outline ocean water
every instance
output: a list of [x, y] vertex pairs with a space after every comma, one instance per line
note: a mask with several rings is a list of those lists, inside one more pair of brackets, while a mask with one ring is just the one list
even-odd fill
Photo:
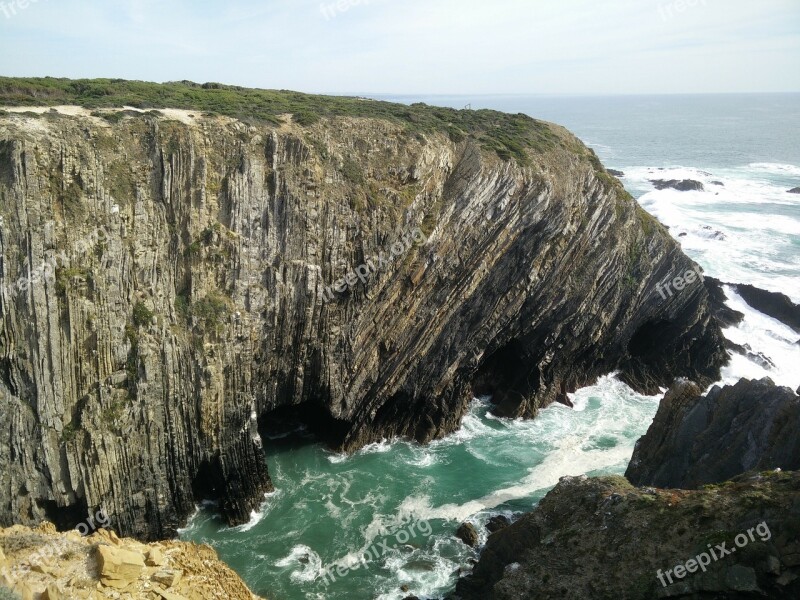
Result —
[[[550, 406], [534, 422], [494, 418], [488, 399], [476, 399], [459, 432], [425, 447], [401, 441], [376, 443], [351, 456], [332, 454], [301, 429], [281, 438], [264, 440], [267, 459], [276, 488], [247, 525], [228, 529], [209, 505], [201, 506], [182, 533], [184, 539], [210, 543], [256, 592], [274, 600], [399, 600], [409, 595], [432, 598], [448, 592], [477, 555], [452, 536], [464, 519], [477, 525], [485, 542], [484, 525], [493, 514], [512, 516], [531, 509], [563, 475], [624, 473], [636, 440], [646, 431], [657, 409], [659, 398], [636, 394], [610, 374], [595, 385], [571, 395], [576, 407]], [[606, 166], [624, 171], [623, 183], [644, 208], [659, 218], [707, 273], [730, 283], [749, 283], [786, 294], [800, 303], [800, 196], [786, 193], [800, 184], [800, 95], [749, 95], [591, 98], [523, 97], [396, 97], [392, 100], [520, 112], [565, 125], [595, 149]], [[727, 337], [767, 356], [774, 366], [767, 368], [738, 355], [723, 372], [723, 382], [768, 376], [795, 389], [800, 385], [800, 334], [752, 309], [728, 288], [729, 304], [747, 315], [742, 324], [724, 331]], [[650, 179], [688, 179], [702, 181], [705, 192], [656, 191]], [[369, 562], [358, 561], [368, 553]]]

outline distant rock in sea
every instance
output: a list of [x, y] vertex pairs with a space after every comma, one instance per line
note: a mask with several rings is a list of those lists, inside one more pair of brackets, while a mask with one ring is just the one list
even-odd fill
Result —
[[788, 193], [796, 194], [800, 194], [800, 187], [797, 187], [790, 190], [788, 190]]
[[704, 187], [702, 183], [697, 181], [688, 179], [682, 180], [668, 180], [659, 179], [655, 180], [650, 180], [657, 190], [672, 189], [680, 191], [704, 191]]

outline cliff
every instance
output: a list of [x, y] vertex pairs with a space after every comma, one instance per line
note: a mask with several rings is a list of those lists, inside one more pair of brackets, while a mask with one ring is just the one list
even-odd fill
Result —
[[692, 489], [702, 485], [722, 482], [751, 470], [800, 470], [800, 398], [789, 388], [776, 386], [769, 378], [758, 381], [741, 379], [735, 386], [714, 387], [704, 396], [698, 386], [688, 381], [676, 382], [662, 400], [657, 414], [646, 435], [638, 441], [630, 464], [625, 475], [634, 485]]
[[599, 599], [651, 600], [655, 598], [714, 598], [739, 599], [760, 597], [790, 600], [800, 596], [800, 515], [796, 509], [800, 500], [800, 473], [769, 473], [744, 477], [724, 485], [690, 491], [635, 488], [620, 476], [597, 478], [564, 478], [531, 513], [491, 536], [473, 573], [460, 580], [450, 600]]
[[232, 600], [259, 600], [246, 586], [235, 572], [220, 561], [211, 546], [180, 542], [151, 543], [147, 545], [128, 539], [120, 539], [114, 533], [101, 529], [89, 536], [82, 536], [76, 531], [59, 534], [51, 523], [44, 523], [35, 529], [19, 526], [0, 530], [0, 598], [7, 599], [76, 600], [81, 599], [94, 600], [126, 598], [140, 600], [207, 600], [213, 598]]
[[[263, 93], [176, 85], [146, 88], [182, 109], [148, 110], [153, 104], [113, 94], [125, 84], [60, 84], [0, 79], [0, 103], [20, 105], [81, 104], [89, 108], [5, 109], [0, 121], [0, 524], [34, 524], [46, 518], [65, 530], [102, 506], [116, 531], [148, 540], [173, 535], [200, 499], [214, 499], [230, 523], [245, 522], [271, 486], [257, 432], [290, 413], [303, 419], [334, 447], [351, 450], [384, 437], [405, 436], [424, 443], [456, 430], [473, 394], [493, 393], [500, 415], [533, 417], [541, 408], [613, 369], [637, 389], [653, 393], [679, 375], [710, 384], [726, 359], [719, 327], [710, 315], [707, 292], [699, 281], [666, 296], [655, 291], [657, 284], [695, 268], [660, 224], [644, 212], [584, 146], [563, 128], [517, 115], [402, 106], [356, 99], [322, 99], [285, 92]], [[257, 119], [188, 109], [220, 97], [251, 100]], [[106, 108], [134, 101], [142, 110]]]

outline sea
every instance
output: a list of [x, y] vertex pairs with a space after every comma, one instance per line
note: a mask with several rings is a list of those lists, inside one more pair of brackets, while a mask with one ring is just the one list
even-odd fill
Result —
[[[263, 442], [275, 490], [245, 526], [227, 527], [210, 504], [199, 505], [180, 538], [210, 544], [255, 592], [271, 600], [394, 600], [444, 597], [479, 555], [453, 535], [462, 522], [471, 521], [480, 533], [479, 545], [486, 542], [486, 522], [498, 514], [512, 519], [533, 508], [562, 476], [624, 474], [636, 440], [646, 432], [658, 408], [659, 396], [638, 395], [609, 372], [594, 385], [571, 394], [574, 408], [552, 405], [531, 422], [494, 417], [489, 399], [476, 397], [458, 432], [426, 446], [391, 439], [373, 444], [350, 456], [330, 452], [303, 428]], [[800, 195], [787, 193], [800, 184], [800, 94], [753, 95], [587, 96], [372, 96], [377, 99], [474, 109], [487, 108], [531, 116], [564, 125], [595, 150], [605, 166], [624, 172], [621, 181], [642, 207], [666, 225], [687, 254], [710, 275], [728, 283], [746, 283], [784, 294], [800, 304]], [[727, 286], [728, 304], [746, 315], [742, 324], [724, 330], [727, 338], [766, 356], [773, 365], [736, 355], [723, 372], [720, 384], [765, 377], [796, 390], [800, 384], [800, 334], [751, 308]], [[693, 179], [703, 183], [704, 191], [655, 190], [652, 179]]]

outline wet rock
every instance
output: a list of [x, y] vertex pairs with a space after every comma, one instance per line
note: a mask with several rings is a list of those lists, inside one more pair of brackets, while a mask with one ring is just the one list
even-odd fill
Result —
[[721, 326], [725, 328], [737, 325], [742, 322], [744, 318], [744, 314], [728, 307], [726, 303], [727, 297], [724, 291], [722, 282], [712, 277], [706, 276], [704, 279], [704, 284], [709, 296], [712, 312], [715, 318]]
[[478, 544], [479, 537], [478, 533], [474, 525], [468, 522], [463, 522], [456, 532], [456, 537], [465, 543], [468, 547], [474, 547]]
[[490, 518], [486, 526], [487, 530], [491, 533], [494, 533], [503, 529], [511, 524], [511, 522], [506, 516], [502, 515], [498, 515]]
[[761, 289], [751, 285], [741, 284], [732, 284], [733, 289], [752, 307], [759, 311], [784, 323], [795, 331], [800, 333], [800, 305], [794, 304], [788, 296], [782, 293], [772, 292]]
[[798, 187], [788, 190], [788, 193], [796, 194], [800, 194], [800, 187]]
[[672, 180], [656, 179], [650, 181], [657, 190], [672, 189], [679, 191], [704, 191], [704, 187], [702, 183], [698, 181], [688, 179], [684, 180]]
[[724, 188], [724, 183], [720, 181], [711, 181], [711, 184], [714, 185], [719, 186], [723, 186]]
[[620, 178], [625, 176], [625, 172], [613, 169], [606, 169], [609, 174], [614, 176]]

